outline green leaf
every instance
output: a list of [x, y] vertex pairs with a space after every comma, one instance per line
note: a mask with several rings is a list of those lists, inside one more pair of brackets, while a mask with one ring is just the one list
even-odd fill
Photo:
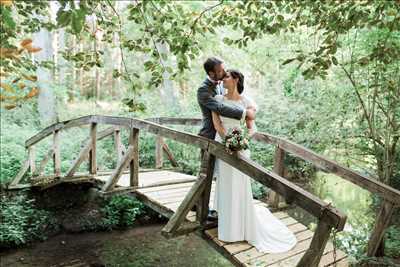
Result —
[[72, 28], [75, 34], [79, 34], [82, 30], [83, 26], [85, 22], [85, 18], [86, 14], [84, 10], [80, 9], [76, 10], [75, 9], [72, 13]]
[[338, 61], [335, 56], [332, 56], [332, 62], [334, 65], [338, 65]]
[[2, 19], [0, 20], [4, 21], [5, 25], [7, 25], [7, 27], [11, 29], [15, 29], [16, 25], [15, 21], [13, 20], [12, 15], [10, 9], [6, 8], [1, 8], [2, 14]]
[[113, 70], [112, 74], [113, 78], [117, 78], [121, 76], [121, 74], [118, 69], [113, 69]]
[[224, 37], [223, 40], [224, 43], [228, 45], [231, 45], [233, 41], [227, 37]]
[[154, 64], [153, 63], [152, 61], [146, 61], [144, 64], [145, 69], [148, 70], [152, 68]]
[[61, 10], [57, 12], [57, 25], [60, 27], [64, 27], [70, 24], [71, 18], [71, 12], [68, 12]]

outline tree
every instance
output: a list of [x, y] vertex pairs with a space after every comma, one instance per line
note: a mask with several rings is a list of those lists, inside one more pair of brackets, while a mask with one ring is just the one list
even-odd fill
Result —
[[[36, 3], [38, 4], [15, 2], [11, 1], [0, 1], [1, 20], [0, 43], [0, 68], [1, 84], [0, 101], [5, 109], [11, 109], [32, 98], [36, 97], [39, 91], [37, 87], [37, 76], [33, 74], [37, 67], [31, 60], [32, 54], [39, 52], [41, 48], [34, 45], [31, 39], [27, 38], [19, 39], [20, 37], [33, 32], [37, 32], [39, 28], [39, 23], [34, 19], [34, 15], [43, 15], [48, 5], [45, 3]], [[23, 23], [20, 24], [15, 23], [17, 19]]]
[[[56, 37], [55, 33], [44, 27], [41, 27], [39, 32], [34, 32], [34, 43], [42, 49], [39, 52], [35, 54], [35, 60], [37, 63], [38, 67], [36, 70], [36, 74], [38, 78], [37, 83], [39, 88], [38, 103], [38, 108], [41, 119], [43, 125], [47, 125], [53, 123], [57, 121], [56, 105], [56, 101], [52, 86], [51, 85], [54, 78], [54, 69], [52, 65], [48, 66], [45, 65], [51, 63], [53, 59], [54, 50], [53, 45], [53, 41]], [[41, 15], [37, 15], [37, 19], [40, 21], [44, 21], [52, 18], [47, 18]], [[49, 8], [47, 9], [51, 9], [55, 8], [55, 2], [52, 2]]]

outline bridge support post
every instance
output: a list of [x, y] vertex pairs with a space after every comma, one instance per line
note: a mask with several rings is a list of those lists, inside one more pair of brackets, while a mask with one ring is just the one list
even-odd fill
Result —
[[376, 221], [371, 235], [368, 244], [367, 255], [368, 257], [372, 257], [376, 256], [379, 247], [383, 241], [383, 238], [385, 230], [389, 225], [394, 209], [394, 204], [390, 202], [383, 200], [379, 211], [376, 217]]
[[[186, 216], [195, 203], [199, 200], [204, 190], [209, 179], [207, 179], [207, 174], [203, 171], [201, 171], [198, 178], [187, 194], [174, 214], [170, 219], [166, 225], [162, 230], [162, 234], [167, 237], [170, 236], [177, 236], [178, 232], [183, 233], [189, 233], [186, 231], [180, 231], [179, 228], [184, 220], [185, 220]], [[209, 161], [210, 155], [208, 152], [205, 152], [203, 156], [203, 160], [205, 163]], [[196, 228], [191, 227], [192, 231]]]
[[177, 161], [175, 159], [167, 144], [168, 143], [163, 143], [162, 149], [167, 156], [170, 162], [173, 167], [178, 167], [179, 165]]
[[325, 248], [332, 230], [332, 226], [331, 226], [325, 222], [320, 218], [316, 229], [311, 242], [310, 246], [297, 265], [297, 267], [317, 267], [320, 261]]
[[201, 225], [204, 225], [207, 219], [209, 208], [210, 195], [211, 191], [213, 174], [214, 172], [215, 160], [215, 156], [211, 154], [208, 153], [204, 153], [204, 154], [201, 165], [200, 172], [204, 174], [206, 176], [205, 187], [203, 193], [202, 193], [198, 202], [196, 214], [196, 220], [200, 222]]
[[97, 123], [91, 123], [90, 132], [91, 149], [89, 153], [89, 173], [91, 174], [95, 174], [97, 173], [97, 169], [96, 150], [96, 146], [97, 136], [96, 138], [97, 132]]
[[[284, 163], [285, 151], [277, 145], [275, 152], [274, 159], [274, 163], [273, 172], [274, 172], [280, 176], [283, 177], [284, 173]], [[268, 198], [268, 202], [271, 207], [271, 208], [275, 208], [275, 209], [279, 207], [280, 199], [281, 199], [280, 195], [275, 192], [276, 191], [271, 191]]]
[[132, 156], [134, 149], [132, 145], [129, 145], [127, 150], [126, 153], [121, 161], [116, 167], [116, 168], [111, 175], [111, 176], [106, 182], [102, 189], [102, 191], [107, 192], [111, 191], [117, 183], [123, 172], [129, 165], [132, 160]]
[[131, 160], [129, 165], [130, 169], [130, 186], [138, 186], [139, 184], [139, 129], [133, 128], [132, 128], [129, 142], [129, 146], [133, 146], [132, 156], [132, 160]]
[[54, 172], [55, 176], [61, 176], [61, 166], [60, 147], [60, 132], [59, 130], [55, 130], [53, 136], [53, 149], [54, 153], [53, 156], [54, 168]]

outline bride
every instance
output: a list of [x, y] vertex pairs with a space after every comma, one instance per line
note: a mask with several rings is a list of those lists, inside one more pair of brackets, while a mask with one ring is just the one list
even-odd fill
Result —
[[[218, 212], [218, 238], [223, 241], [228, 242], [233, 242], [246, 240], [260, 252], [277, 253], [288, 251], [295, 245], [297, 241], [295, 235], [265, 207], [253, 204], [253, 198], [251, 188], [250, 177], [221, 160], [217, 159], [215, 166], [216, 186], [213, 208]], [[255, 108], [255, 103], [249, 98], [243, 95], [244, 85], [244, 78], [243, 74], [235, 70], [228, 70], [226, 76], [223, 81], [223, 85], [227, 90], [227, 95], [215, 95], [216, 99], [227, 104], [239, 106], [243, 108]], [[235, 119], [221, 116], [213, 112], [212, 114], [214, 126], [217, 132], [215, 140], [221, 142], [226, 134], [228, 129], [235, 127], [240, 127], [240, 121]], [[254, 120], [249, 120], [245, 122], [250, 135], [255, 132], [255, 127]], [[250, 150], [240, 151], [245, 157], [250, 157]]]

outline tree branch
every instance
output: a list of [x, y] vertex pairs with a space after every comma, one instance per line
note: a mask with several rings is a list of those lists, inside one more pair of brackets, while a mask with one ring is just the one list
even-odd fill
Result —
[[390, 124], [395, 131], [397, 127], [394, 123], [390, 117], [390, 116], [387, 111], [386, 111], [382, 105], [383, 104], [377, 101], [375, 101], [379, 108], [385, 116]]
[[341, 64], [340, 65], [340, 66], [350, 81], [353, 86], [354, 90], [359, 101], [362, 107], [363, 111], [364, 114], [367, 120], [369, 130], [370, 134], [370, 138], [379, 144], [384, 146], [385, 145], [381, 142], [377, 142], [380, 140], [377, 137], [372, 124], [370, 116], [363, 100], [361, 96], [359, 91], [357, 89], [357, 85], [353, 78], [346, 68]]
[[146, 32], [147, 31], [148, 31], [154, 47], [157, 52], [159, 58], [159, 62], [161, 65], [164, 71], [165, 71], [166, 68], [162, 60], [162, 57], [160, 52], [154, 39], [152, 34], [149, 30], [149, 25], [146, 17], [143, 11], [140, 7], [138, 7], [141, 14], [145, 23]]
[[130, 82], [132, 82], [132, 80], [130, 77], [127, 67], [124, 57], [123, 49], [122, 44], [122, 21], [121, 17], [109, 0], [107, 0], [107, 3], [111, 8], [116, 15], [118, 19], [119, 29], [118, 33], [119, 39], [119, 47], [121, 55], [121, 58], [125, 71]]
[[191, 28], [191, 30], [187, 37], [191, 37], [194, 31], [195, 26], [197, 23], [201, 18], [204, 14], [213, 9], [223, 4], [223, 1], [221, 0], [219, 3], [212, 6], [210, 6], [203, 10], [196, 19], [195, 19], [190, 28]]

